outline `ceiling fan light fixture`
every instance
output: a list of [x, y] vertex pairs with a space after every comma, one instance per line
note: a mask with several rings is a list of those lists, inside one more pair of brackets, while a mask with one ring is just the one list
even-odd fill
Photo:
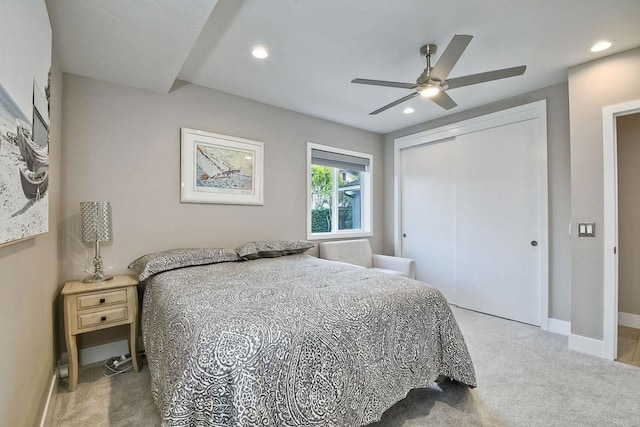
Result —
[[607, 40], [601, 40], [597, 42], [590, 48], [591, 52], [600, 52], [605, 50], [611, 47], [612, 46], [612, 42]]
[[408, 101], [419, 95], [430, 100], [445, 110], [450, 110], [458, 105], [447, 93], [448, 90], [522, 75], [526, 69], [526, 65], [489, 71], [448, 79], [449, 74], [464, 52], [473, 37], [469, 35], [456, 34], [446, 48], [434, 66], [431, 66], [431, 56], [438, 50], [435, 44], [424, 45], [420, 50], [421, 55], [426, 57], [427, 66], [417, 79], [415, 84], [411, 83], [356, 78], [351, 81], [352, 83], [391, 87], [410, 90], [412, 92], [368, 114], [375, 115]]
[[427, 85], [426, 87], [422, 88], [419, 92], [421, 96], [426, 98], [430, 98], [436, 95], [441, 91], [440, 87], [432, 85]]
[[264, 47], [260, 46], [255, 46], [252, 51], [252, 55], [256, 58], [261, 59], [267, 58], [268, 57], [268, 53], [266, 49]]

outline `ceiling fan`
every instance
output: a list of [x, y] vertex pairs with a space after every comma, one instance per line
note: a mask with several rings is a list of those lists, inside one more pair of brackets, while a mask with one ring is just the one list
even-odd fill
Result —
[[374, 115], [411, 99], [419, 94], [430, 99], [444, 109], [448, 110], [458, 106], [445, 90], [521, 75], [525, 72], [526, 66], [514, 67], [447, 79], [449, 74], [467, 47], [473, 37], [469, 35], [455, 35], [435, 65], [431, 68], [431, 56], [436, 53], [438, 47], [434, 44], [428, 44], [420, 48], [420, 55], [426, 57], [427, 66], [417, 79], [415, 84], [389, 81], [363, 79], [357, 78], [350, 81], [353, 83], [392, 87], [415, 90], [414, 92], [388, 104], [370, 113], [370, 115]]

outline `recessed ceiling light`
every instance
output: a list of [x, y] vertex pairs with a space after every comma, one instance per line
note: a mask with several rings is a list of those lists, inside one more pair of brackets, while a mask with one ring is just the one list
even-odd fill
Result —
[[603, 40], [597, 42], [590, 48], [591, 52], [598, 52], [603, 51], [611, 47], [612, 43], [611, 41]]
[[268, 57], [268, 53], [266, 49], [264, 47], [260, 46], [255, 46], [252, 51], [252, 55], [256, 58], [261, 59]]
[[410, 107], [408, 107], [403, 110], [404, 115], [405, 114], [410, 114], [414, 112], [414, 109]]

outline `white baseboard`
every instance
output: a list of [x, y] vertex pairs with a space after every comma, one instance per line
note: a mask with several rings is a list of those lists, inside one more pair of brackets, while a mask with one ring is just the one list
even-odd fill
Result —
[[125, 338], [125, 340], [116, 341], [109, 343], [85, 348], [79, 350], [79, 366], [83, 366], [106, 360], [113, 356], [116, 356], [129, 353], [128, 342]]
[[[109, 359], [111, 357], [129, 353], [128, 340], [126, 339], [121, 340], [95, 346], [79, 349], [79, 366], [84, 366]], [[145, 350], [141, 339], [138, 339], [138, 351]], [[61, 360], [68, 363], [68, 354], [64, 352], [61, 356]]]
[[597, 357], [604, 358], [604, 343], [602, 340], [598, 340], [583, 336], [570, 334], [568, 341], [568, 346], [570, 350], [572, 350], [588, 354]]
[[548, 331], [554, 333], [563, 335], [568, 336], [571, 334], [571, 322], [553, 318], [548, 318]]
[[58, 382], [59, 380], [58, 369], [56, 366], [50, 385], [45, 405], [42, 412], [41, 419], [39, 426], [42, 427], [50, 427], [53, 423], [53, 417], [55, 409], [57, 397]]
[[[83, 366], [106, 360], [111, 357], [129, 353], [128, 345], [128, 341], [125, 339], [108, 343], [90, 347], [79, 349], [78, 354], [79, 359], [78, 364], [79, 366]], [[68, 354], [64, 352], [61, 356], [61, 360], [66, 363], [68, 363]]]
[[640, 329], [640, 315], [622, 312], [618, 312], [618, 324], [621, 325], [638, 329]]

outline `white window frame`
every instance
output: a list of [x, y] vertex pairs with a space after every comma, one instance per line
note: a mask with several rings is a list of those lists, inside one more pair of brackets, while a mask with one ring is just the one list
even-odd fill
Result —
[[[306, 178], [307, 188], [307, 208], [306, 212], [307, 220], [307, 240], [320, 240], [340, 238], [370, 237], [373, 236], [372, 228], [373, 204], [373, 194], [372, 187], [374, 166], [373, 163], [373, 155], [366, 153], [358, 152], [330, 146], [307, 142], [307, 166], [306, 170], [307, 174]], [[311, 191], [312, 151], [314, 149], [368, 159], [369, 165], [366, 172], [361, 172], [360, 176], [361, 214], [361, 228], [357, 230], [336, 230], [331, 232], [321, 233], [312, 233], [311, 230], [312, 223], [311, 218], [312, 202]], [[337, 200], [338, 194], [336, 181], [338, 181], [334, 172], [334, 190], [333, 195], [334, 201], [333, 206], [338, 207]], [[332, 227], [337, 227], [337, 219], [338, 211], [336, 208], [332, 208]]]

